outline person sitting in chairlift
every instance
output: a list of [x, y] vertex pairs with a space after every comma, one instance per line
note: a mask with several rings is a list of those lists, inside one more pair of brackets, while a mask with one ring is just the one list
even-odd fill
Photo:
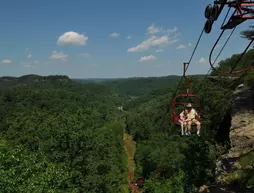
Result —
[[200, 133], [200, 129], [201, 125], [199, 121], [195, 118], [198, 117], [196, 118], [200, 119], [200, 117], [194, 108], [193, 108], [191, 103], [188, 103], [186, 107], [188, 112], [187, 117], [188, 117], [186, 121], [187, 121], [188, 133], [190, 134], [192, 124], [195, 124], [197, 127], [197, 134], [199, 137]]
[[180, 113], [180, 117], [179, 120], [178, 120], [181, 126], [181, 132], [183, 136], [184, 134], [188, 135], [187, 125], [187, 121], [186, 121], [188, 117], [187, 118], [188, 111], [186, 107], [184, 111]]

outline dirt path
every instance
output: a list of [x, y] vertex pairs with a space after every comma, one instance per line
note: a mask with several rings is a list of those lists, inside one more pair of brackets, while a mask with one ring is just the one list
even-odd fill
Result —
[[131, 188], [133, 193], [139, 193], [133, 189], [135, 189], [135, 188], [134, 184], [133, 186], [132, 177], [134, 176], [135, 168], [135, 163], [134, 159], [136, 148], [136, 143], [137, 142], [133, 141], [132, 136], [130, 136], [125, 130], [124, 137], [124, 146], [127, 156], [127, 165], [129, 173], [128, 178], [129, 185]]
[[130, 172], [134, 173], [135, 169], [134, 155], [135, 155], [136, 148], [136, 144], [132, 139], [132, 138], [129, 134], [125, 132], [124, 137], [124, 146], [127, 156], [127, 164], [129, 171]]

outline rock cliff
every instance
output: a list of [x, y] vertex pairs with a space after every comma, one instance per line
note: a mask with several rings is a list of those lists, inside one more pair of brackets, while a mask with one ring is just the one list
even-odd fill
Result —
[[214, 186], [201, 186], [199, 192], [222, 193], [226, 192], [237, 193], [243, 193], [254, 192], [254, 110], [254, 88], [246, 89], [243, 84], [237, 88], [232, 97], [231, 125], [229, 130], [230, 148], [227, 152], [220, 156], [216, 164], [215, 178], [216, 180]]

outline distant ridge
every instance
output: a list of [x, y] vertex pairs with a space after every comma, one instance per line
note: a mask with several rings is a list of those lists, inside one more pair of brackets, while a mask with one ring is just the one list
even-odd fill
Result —
[[30, 75], [26, 75], [18, 77], [6, 76], [0, 77], [0, 81], [13, 81], [17, 80], [22, 81], [34, 81], [38, 80], [36, 81], [43, 80], [64, 80], [71, 81], [71, 80], [68, 76], [64, 75], [56, 75], [42, 76], [34, 74], [28, 74]]
[[[128, 80], [134, 80], [157, 79], [166, 79], [179, 78], [182, 76], [180, 75], [171, 75], [167, 76], [162, 76], [154, 77], [156, 76], [146, 77], [132, 77], [116, 78], [72, 78], [73, 81], [83, 83], [99, 83], [107, 81], [111, 81]], [[206, 76], [202, 74], [198, 74], [196, 75], [189, 75], [188, 77], [202, 78]]]
[[41, 76], [33, 74], [28, 74], [30, 75], [25, 75], [20, 77], [16, 77], [6, 76], [0, 77], [0, 89], [8, 88], [18, 86], [39, 85], [41, 86], [46, 84], [47, 83], [56, 83], [63, 84], [68, 83], [73, 81], [67, 76], [63, 75], [59, 75]]

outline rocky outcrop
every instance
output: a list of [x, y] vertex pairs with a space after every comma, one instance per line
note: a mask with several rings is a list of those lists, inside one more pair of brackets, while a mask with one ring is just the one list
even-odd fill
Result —
[[229, 130], [230, 148], [227, 153], [223, 154], [217, 161], [215, 174], [216, 182], [214, 187], [210, 186], [209, 187], [201, 186], [199, 192], [208, 192], [212, 193], [227, 192], [236, 193], [247, 192], [254, 192], [254, 187], [244, 187], [241, 183], [242, 176], [246, 169], [254, 171], [254, 164], [247, 161], [247, 164], [242, 164], [241, 160], [254, 151], [254, 93], [254, 89], [248, 89], [244, 88], [244, 85], [239, 85], [232, 97], [231, 125]]
[[232, 119], [232, 125], [230, 130], [231, 150], [230, 149], [231, 154], [234, 154], [234, 156], [240, 156], [242, 152], [247, 152], [253, 149], [254, 145], [254, 116], [253, 112], [247, 112], [243, 113], [235, 114], [235, 115]]
[[242, 165], [239, 160], [253, 150], [254, 146], [254, 115], [253, 111], [254, 107], [254, 99], [253, 101], [254, 93], [254, 89], [245, 89], [243, 85], [242, 85], [237, 88], [232, 97], [232, 101], [231, 124], [229, 136], [231, 149], [227, 153], [221, 156], [217, 162], [216, 173], [216, 180], [217, 184], [224, 187], [224, 192], [254, 192], [247, 187], [241, 187], [239, 181], [241, 177], [241, 172], [247, 167], [253, 167], [250, 165]]
[[232, 114], [231, 112], [232, 119], [231, 123], [230, 134], [231, 148], [229, 153], [228, 156], [238, 157], [242, 154], [240, 153], [245, 153], [253, 149], [254, 143], [254, 114], [253, 109], [254, 111], [254, 89], [246, 89], [243, 87], [239, 88], [241, 89], [237, 89], [233, 95], [232, 106]]
[[247, 111], [253, 111], [254, 109], [254, 88], [245, 89], [244, 86], [245, 85], [239, 85], [235, 91], [232, 97], [232, 112], [231, 114], [233, 118], [236, 114], [240, 114]]

